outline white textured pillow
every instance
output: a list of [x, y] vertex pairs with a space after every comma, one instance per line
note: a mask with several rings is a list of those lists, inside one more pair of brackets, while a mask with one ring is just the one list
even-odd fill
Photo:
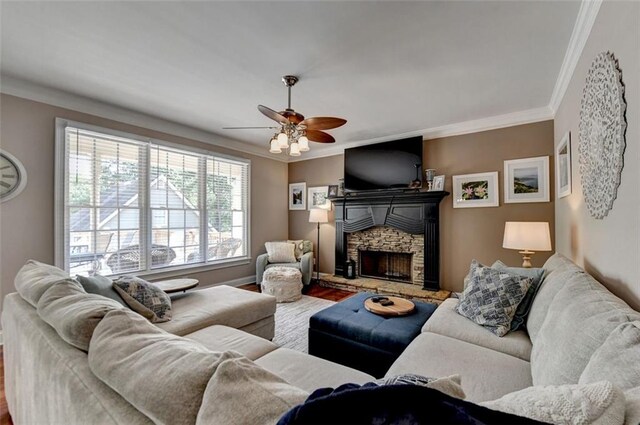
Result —
[[208, 383], [202, 399], [202, 404], [197, 416], [196, 425], [224, 424], [229, 425], [260, 424], [275, 424], [281, 416], [295, 406], [304, 402], [309, 395], [306, 391], [291, 385], [275, 375], [245, 358], [237, 358], [222, 361]]
[[293, 243], [285, 242], [266, 242], [265, 247], [267, 251], [269, 263], [294, 263], [297, 261], [295, 255], [295, 246]]
[[575, 384], [554, 386], [534, 386], [515, 392], [506, 395], [497, 400], [479, 403], [480, 405], [491, 409], [557, 425], [599, 425], [622, 424], [625, 416], [625, 397], [623, 391], [608, 381], [601, 381], [596, 383], [584, 385]]

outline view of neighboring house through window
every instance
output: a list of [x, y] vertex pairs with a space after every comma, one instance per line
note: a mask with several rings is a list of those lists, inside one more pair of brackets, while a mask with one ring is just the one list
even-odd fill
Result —
[[197, 150], [131, 137], [60, 123], [64, 140], [58, 142], [58, 158], [64, 169], [58, 171], [59, 196], [63, 202], [57, 202], [63, 209], [57, 236], [58, 262], [73, 274], [118, 274], [150, 271], [189, 265], [215, 264], [248, 257], [248, 191], [249, 163], [245, 160], [225, 157]]

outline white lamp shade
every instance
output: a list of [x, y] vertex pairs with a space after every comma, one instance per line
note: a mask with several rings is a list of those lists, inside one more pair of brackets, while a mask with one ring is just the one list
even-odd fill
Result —
[[503, 243], [503, 248], [520, 250], [541, 251], [552, 251], [549, 226], [549, 222], [506, 222], [505, 227]]
[[277, 139], [279, 143], [281, 148], [288, 148], [289, 144], [288, 143], [288, 135], [283, 132], [282, 132], [278, 134]]
[[280, 145], [277, 139], [274, 137], [270, 142], [270, 148], [269, 152], [271, 153], [278, 154], [282, 152]]
[[314, 223], [324, 223], [328, 222], [328, 210], [322, 209], [313, 209], [311, 210], [310, 211], [309, 218], [309, 222]]
[[299, 151], [301, 152], [305, 152], [310, 150], [308, 137], [304, 136], [302, 136], [298, 139]]
[[300, 150], [298, 143], [293, 142], [290, 146], [290, 150], [289, 155], [292, 156], [299, 156], [301, 155]]

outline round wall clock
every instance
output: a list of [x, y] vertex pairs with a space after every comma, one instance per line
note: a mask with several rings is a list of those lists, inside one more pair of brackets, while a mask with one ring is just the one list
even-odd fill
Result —
[[0, 150], [0, 202], [6, 201], [16, 196], [25, 188], [27, 181], [27, 176], [25, 168], [19, 160], [9, 153], [3, 150]]
[[623, 167], [623, 156], [626, 144], [625, 140], [626, 122], [625, 117], [626, 103], [624, 97], [624, 88], [618, 63], [613, 54], [609, 52], [601, 52], [593, 61], [587, 75], [581, 104], [579, 128], [579, 165], [583, 194], [588, 212], [596, 219], [603, 219], [612, 208], [615, 201]]

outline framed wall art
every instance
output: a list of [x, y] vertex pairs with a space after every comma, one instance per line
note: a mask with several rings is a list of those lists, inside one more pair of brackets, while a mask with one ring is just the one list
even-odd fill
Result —
[[289, 210], [306, 210], [306, 182], [301, 182], [299, 183], [293, 183], [289, 184], [289, 191], [288, 195], [289, 203]]
[[321, 208], [324, 209], [330, 209], [330, 201], [327, 200], [329, 187], [327, 186], [321, 186], [317, 187], [312, 187], [308, 188], [308, 210]]
[[499, 206], [498, 172], [488, 172], [482, 173], [453, 176], [453, 208], [459, 208], [488, 207], [495, 207]]
[[571, 194], [572, 190], [571, 157], [571, 139], [570, 132], [567, 132], [563, 137], [556, 148], [555, 156], [556, 170], [556, 191], [558, 200]]
[[504, 161], [504, 203], [518, 203], [549, 202], [550, 198], [549, 179], [549, 156], [528, 158]]

